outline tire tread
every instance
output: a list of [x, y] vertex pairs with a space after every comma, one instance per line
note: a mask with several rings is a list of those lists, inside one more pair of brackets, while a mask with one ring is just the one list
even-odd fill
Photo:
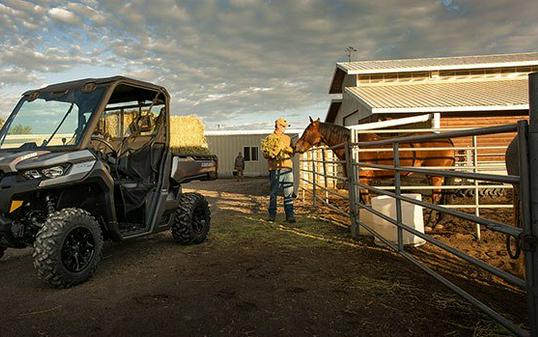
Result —
[[[45, 222], [35, 238], [33, 255], [34, 265], [39, 278], [46, 281], [54, 287], [59, 288], [68, 288], [85, 281], [93, 275], [102, 256], [103, 236], [98, 221], [88, 212], [78, 208], [65, 208], [50, 215]], [[61, 252], [63, 241], [67, 231], [72, 230], [72, 221], [76, 220], [91, 230], [94, 235], [95, 252], [93, 260], [88, 267], [75, 277], [65, 270], [61, 265]]]

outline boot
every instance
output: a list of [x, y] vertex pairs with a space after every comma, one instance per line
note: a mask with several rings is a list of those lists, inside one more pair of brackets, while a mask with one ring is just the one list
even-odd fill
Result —
[[286, 215], [286, 222], [289, 223], [296, 223], [296, 220], [293, 214], [289, 214], [291, 215]]

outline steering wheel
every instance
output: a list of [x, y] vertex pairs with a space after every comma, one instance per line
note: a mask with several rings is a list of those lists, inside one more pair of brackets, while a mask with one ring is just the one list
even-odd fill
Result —
[[[93, 135], [91, 137], [91, 141], [95, 141], [100, 143], [104, 145], [106, 147], [110, 149], [112, 154], [115, 155], [116, 155], [116, 150], [112, 144], [107, 141], [104, 137], [101, 137]], [[100, 151], [100, 149], [99, 148], [95, 148], [95, 150]]]

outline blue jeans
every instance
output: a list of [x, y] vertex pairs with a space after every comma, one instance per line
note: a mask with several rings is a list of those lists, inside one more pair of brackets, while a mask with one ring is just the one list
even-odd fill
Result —
[[294, 190], [293, 185], [294, 179], [292, 169], [286, 169], [270, 170], [270, 189], [271, 187], [269, 205], [268, 211], [270, 216], [275, 216], [277, 208], [277, 197], [281, 189], [283, 191], [284, 199], [284, 209], [287, 217], [294, 216], [293, 203], [293, 194]]

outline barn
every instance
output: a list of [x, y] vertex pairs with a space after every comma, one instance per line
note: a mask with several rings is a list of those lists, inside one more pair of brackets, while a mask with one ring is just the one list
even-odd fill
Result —
[[[263, 156], [260, 149], [260, 142], [267, 136], [273, 132], [272, 128], [271, 130], [226, 130], [206, 131], [205, 135], [210, 152], [217, 155], [219, 159], [219, 164], [218, 171], [219, 177], [232, 177], [234, 165], [234, 160], [240, 151], [245, 159], [245, 169], [244, 174], [249, 177], [264, 176], [268, 176], [267, 161]], [[290, 136], [293, 142], [296, 141], [302, 132], [302, 130], [295, 130], [291, 129], [286, 131], [286, 134]], [[295, 180], [298, 181], [299, 171], [299, 159], [296, 155], [293, 160], [295, 169]]]
[[[538, 71], [538, 52], [526, 53], [454, 57], [347, 62], [337, 63], [329, 90], [330, 94], [340, 95], [331, 101], [325, 121], [345, 126], [384, 121], [426, 114], [430, 114], [431, 118], [414, 126], [419, 127], [453, 128], [464, 127], [482, 127], [513, 123], [520, 119], [528, 119], [529, 108], [528, 97], [528, 73]], [[506, 147], [512, 135], [481, 140], [491, 145]]]

